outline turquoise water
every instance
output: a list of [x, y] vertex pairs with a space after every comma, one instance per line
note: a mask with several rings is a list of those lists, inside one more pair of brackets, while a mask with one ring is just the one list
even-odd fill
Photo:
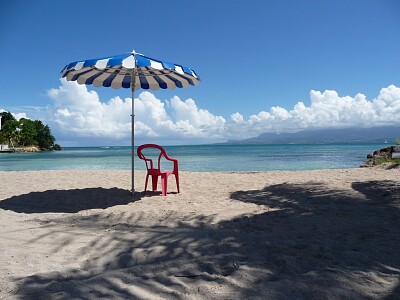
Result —
[[[165, 147], [169, 155], [178, 159], [179, 163], [179, 169], [185, 171], [256, 171], [279, 170], [302, 170], [348, 168], [358, 167], [366, 161], [366, 155], [376, 150], [388, 146], [383, 144], [346, 144], [302, 145], [287, 144], [283, 145], [210, 145], [188, 146], [169, 146]], [[78, 169], [131, 169], [131, 147], [86, 147], [84, 148], [66, 148], [62, 151], [31, 153], [0, 153], [0, 171], [43, 170]], [[135, 157], [135, 170], [145, 170], [144, 162]]]

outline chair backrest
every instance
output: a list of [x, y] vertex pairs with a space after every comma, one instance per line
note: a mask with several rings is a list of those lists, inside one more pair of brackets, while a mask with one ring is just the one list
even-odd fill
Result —
[[[164, 148], [156, 144], [143, 144], [137, 148], [137, 154], [139, 158], [145, 161], [147, 170], [148, 169], [157, 169], [156, 168], [160, 170], [161, 166], [161, 160], [163, 156], [167, 160], [175, 162], [174, 163], [174, 171], [178, 169], [178, 164], [176, 159], [169, 157]], [[144, 155], [143, 150], [149, 148], [158, 149], [160, 152], [158, 156], [158, 158], [157, 167], [155, 168], [152, 159], [149, 158]]]

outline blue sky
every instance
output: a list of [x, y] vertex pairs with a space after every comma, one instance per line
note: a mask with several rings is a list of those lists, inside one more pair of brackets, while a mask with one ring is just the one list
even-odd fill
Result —
[[[217, 1], [102, 1], [0, 0], [0, 52], [2, 60], [0, 108], [33, 119], [39, 118], [50, 125], [58, 141], [67, 145], [129, 144], [129, 120], [122, 116], [121, 108], [129, 106], [130, 90], [76, 86], [60, 81], [60, 71], [67, 63], [82, 59], [101, 57], [135, 50], [146, 55], [191, 67], [199, 74], [202, 80], [198, 87], [136, 94], [138, 105], [138, 141], [160, 141], [165, 144], [205, 143], [255, 136], [263, 132], [294, 131], [306, 128], [399, 125], [400, 100], [400, 2], [395, 0], [311, 1], [281, 0]], [[97, 123], [89, 122], [83, 109], [87, 107], [85, 101], [93, 101], [98, 107], [96, 119], [110, 119]]]

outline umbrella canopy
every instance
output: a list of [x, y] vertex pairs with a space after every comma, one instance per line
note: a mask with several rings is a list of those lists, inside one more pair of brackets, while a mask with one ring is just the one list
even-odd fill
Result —
[[153, 59], [133, 51], [134, 52], [113, 56], [95, 59], [91, 59], [73, 62], [65, 66], [61, 73], [63, 78], [65, 77], [68, 81], [76, 81], [80, 84], [91, 84], [97, 87], [130, 88], [134, 90], [145, 89], [153, 89], [151, 90], [182, 88], [197, 85], [200, 80], [196, 73], [191, 69], [187, 67], [159, 60]]
[[69, 81], [75, 81], [79, 84], [84, 84], [93, 85], [97, 87], [128, 88], [132, 89], [132, 188], [132, 193], [134, 193], [134, 91], [141, 89], [149, 89], [153, 90], [183, 88], [198, 85], [200, 79], [196, 73], [190, 68], [180, 65], [151, 58], [132, 51], [132, 52], [119, 55], [105, 57], [101, 58], [76, 61], [66, 65], [61, 72], [61, 76]]

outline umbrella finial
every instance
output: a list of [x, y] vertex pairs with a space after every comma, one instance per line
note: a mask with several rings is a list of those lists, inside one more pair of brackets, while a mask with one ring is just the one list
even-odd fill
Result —
[[132, 54], [136, 54], [136, 51], [134, 50], [132, 50]]

